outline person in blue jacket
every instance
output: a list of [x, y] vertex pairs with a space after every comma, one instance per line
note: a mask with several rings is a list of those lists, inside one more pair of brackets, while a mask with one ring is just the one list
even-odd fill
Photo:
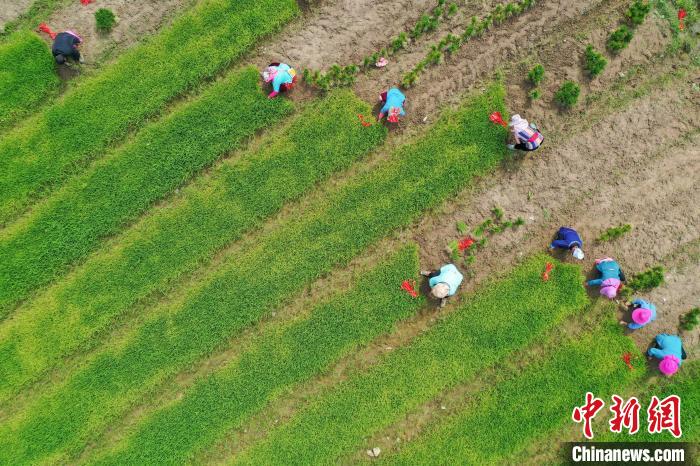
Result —
[[378, 121], [387, 116], [387, 121], [393, 123], [398, 123], [399, 116], [405, 116], [406, 114], [403, 107], [406, 99], [404, 95], [398, 88], [394, 87], [380, 95], [380, 99], [384, 104], [377, 118]]
[[642, 299], [638, 298], [632, 301], [632, 314], [631, 316], [632, 320], [629, 324], [623, 320], [619, 321], [621, 325], [626, 325], [629, 329], [634, 330], [640, 329], [649, 323], [656, 320], [657, 314], [655, 305]]
[[574, 229], [567, 227], [560, 227], [557, 233], [556, 239], [551, 243], [550, 248], [553, 249], [557, 248], [560, 249], [568, 249], [577, 260], [584, 260], [584, 254], [582, 250], [583, 243], [581, 237]]
[[295, 70], [288, 65], [283, 63], [271, 63], [262, 74], [266, 83], [272, 83], [272, 91], [268, 96], [268, 98], [274, 98], [281, 92], [289, 91], [296, 83], [297, 79]]
[[647, 353], [650, 358], [653, 357], [659, 359], [659, 369], [665, 376], [670, 376], [676, 373], [682, 362], [687, 356], [682, 345], [682, 340], [677, 335], [660, 334], [655, 337], [655, 347], [649, 349]]
[[420, 274], [429, 278], [429, 285], [431, 289], [431, 293], [433, 297], [440, 300], [440, 307], [444, 306], [448, 297], [455, 294], [463, 279], [463, 275], [459, 271], [454, 264], [448, 264], [441, 267], [439, 271], [422, 271]]
[[596, 259], [596, 269], [600, 272], [601, 277], [587, 282], [587, 286], [600, 286], [600, 294], [610, 299], [614, 299], [617, 295], [618, 291], [625, 280], [625, 276], [617, 262], [611, 258]]

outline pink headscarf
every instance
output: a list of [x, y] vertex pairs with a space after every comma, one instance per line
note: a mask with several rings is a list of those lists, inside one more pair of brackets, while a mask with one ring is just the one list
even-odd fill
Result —
[[662, 373], [667, 376], [670, 376], [676, 373], [679, 367], [680, 360], [676, 356], [672, 355], [667, 355], [659, 362], [659, 368]]

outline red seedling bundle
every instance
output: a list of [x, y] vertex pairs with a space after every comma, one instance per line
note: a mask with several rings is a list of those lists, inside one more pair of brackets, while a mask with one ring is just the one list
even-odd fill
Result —
[[51, 29], [47, 24], [43, 22], [39, 24], [38, 29], [43, 32], [49, 35], [52, 40], [56, 38], [57, 33], [51, 30]]
[[401, 285], [401, 288], [408, 293], [411, 297], [416, 298], [418, 297], [418, 293], [415, 288], [416, 284], [415, 285], [415, 281], [404, 280]]
[[681, 8], [680, 8], [678, 12], [679, 26], [679, 30], [683, 31], [684, 29], [684, 18], [685, 18], [687, 14], [685, 9]]
[[94, 1], [95, 0], [80, 0], [83, 6], [84, 5], [88, 5]]
[[505, 128], [507, 127], [507, 125], [505, 121], [504, 121], [500, 112], [497, 111], [492, 113], [489, 117], [490, 120], [494, 123], [499, 124]]
[[475, 240], [470, 237], [465, 237], [467, 238], [464, 238], [458, 242], [458, 248], [460, 252], [462, 252], [469, 249], [475, 242]]
[[544, 281], [548, 281], [550, 277], [549, 273], [553, 270], [553, 266], [554, 267], [552, 263], [548, 262], [546, 264], [544, 273], [542, 275], [542, 280]]
[[364, 120], [364, 116], [361, 114], [359, 114], [357, 115], [363, 127], [368, 127], [372, 124]]
[[627, 352], [622, 355], [622, 359], [630, 370], [632, 370], [634, 369], [631, 363], [631, 353]]

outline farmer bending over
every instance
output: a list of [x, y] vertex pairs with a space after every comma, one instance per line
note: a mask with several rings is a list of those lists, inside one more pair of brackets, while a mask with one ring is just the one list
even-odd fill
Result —
[[514, 143], [508, 144], [507, 147], [512, 150], [533, 151], [540, 147], [544, 139], [542, 134], [538, 130], [537, 126], [533, 123], [528, 123], [528, 121], [516, 114], [512, 116], [508, 125]]
[[440, 307], [444, 306], [448, 297], [453, 296], [456, 292], [463, 279], [463, 275], [458, 270], [454, 264], [448, 264], [441, 267], [439, 271], [422, 271], [420, 274], [429, 278], [429, 284], [431, 288], [431, 293], [433, 297], [440, 300]]
[[600, 272], [601, 277], [587, 282], [587, 286], [600, 286], [600, 294], [611, 300], [615, 298], [625, 279], [624, 274], [617, 262], [610, 258], [596, 259], [596, 269]]
[[268, 96], [268, 98], [275, 98], [279, 93], [291, 90], [297, 81], [296, 71], [288, 65], [283, 63], [272, 63], [262, 73], [263, 78], [266, 83], [272, 83], [272, 91]]
[[67, 64], [67, 58], [71, 58], [80, 63], [85, 63], [79, 51], [79, 48], [82, 43], [82, 38], [73, 31], [66, 31], [57, 34], [52, 45], [52, 53], [55, 59], [58, 64]]
[[555, 240], [551, 243], [550, 248], [553, 249], [557, 248], [560, 249], [568, 249], [577, 260], [584, 260], [584, 254], [582, 250], [582, 241], [578, 233], [573, 229], [566, 227], [561, 227], [558, 231]]
[[405, 116], [405, 112], [403, 106], [406, 99], [405, 95], [397, 88], [393, 87], [387, 91], [380, 94], [380, 99], [384, 104], [377, 118], [378, 121], [387, 116], [387, 121], [393, 123], [398, 123], [399, 119], [399, 116]]
[[639, 329], [656, 319], [657, 315], [655, 305], [644, 300], [640, 299], [635, 299], [632, 303], [632, 322], [628, 324], [623, 320], [619, 321], [621, 325], [626, 325], [629, 329], [634, 330]]
[[670, 376], [676, 373], [682, 362], [687, 356], [683, 347], [681, 339], [677, 335], [660, 334], [655, 337], [655, 347], [649, 349], [647, 353], [650, 358], [654, 357], [660, 360], [659, 365], [659, 369], [665, 376]]

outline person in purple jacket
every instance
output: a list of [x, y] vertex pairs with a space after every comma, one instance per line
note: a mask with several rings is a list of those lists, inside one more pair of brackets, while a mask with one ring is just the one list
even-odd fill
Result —
[[551, 243], [550, 248], [553, 249], [557, 248], [560, 249], [568, 249], [577, 260], [584, 260], [584, 254], [582, 250], [583, 243], [579, 234], [574, 229], [567, 227], [561, 227], [558, 231], [555, 240]]

